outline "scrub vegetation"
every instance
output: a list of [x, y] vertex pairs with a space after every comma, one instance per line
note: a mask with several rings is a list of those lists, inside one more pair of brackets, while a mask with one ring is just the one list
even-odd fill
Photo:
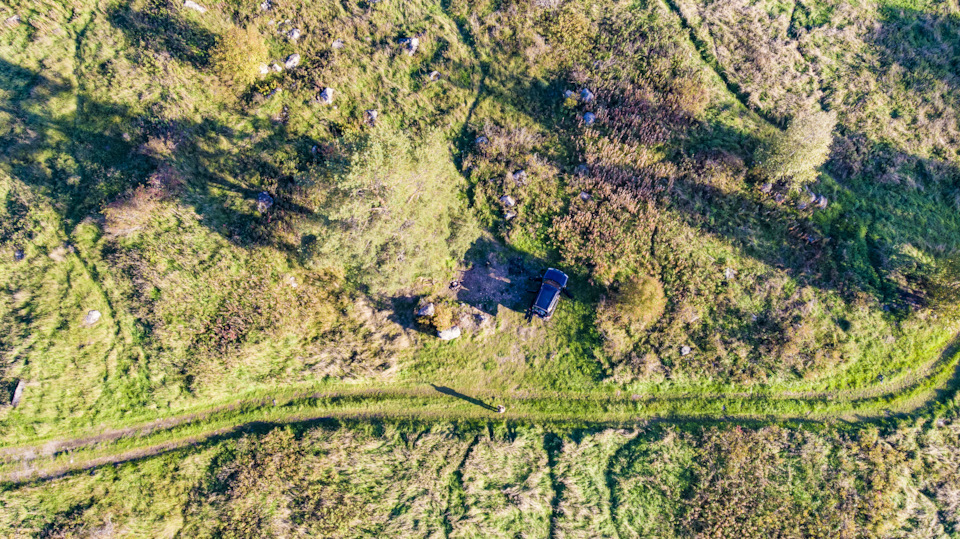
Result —
[[[89, 535], [99, 530], [146, 535], [730, 536], [925, 536], [954, 533], [957, 485], [931, 462], [954, 451], [952, 423], [960, 307], [960, 12], [952, 2], [801, 0], [523, 0], [245, 1], [111, 0], [11, 0], [0, 7], [0, 276], [0, 472], [18, 482], [136, 450], [168, 453], [51, 481], [6, 487], [0, 516], [25, 535]], [[569, 292], [550, 321], [524, 318], [536, 278], [549, 266], [570, 275]], [[164, 501], [135, 508], [121, 504], [136, 488]], [[267, 420], [287, 425], [242, 435], [244, 425]], [[436, 336], [454, 325], [462, 333], [449, 343]], [[295, 423], [327, 414], [345, 422]], [[883, 421], [841, 428], [836, 419]]]

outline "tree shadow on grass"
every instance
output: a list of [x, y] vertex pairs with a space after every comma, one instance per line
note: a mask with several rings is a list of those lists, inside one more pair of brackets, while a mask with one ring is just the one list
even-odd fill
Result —
[[209, 65], [211, 49], [216, 45], [217, 38], [215, 34], [175, 12], [167, 2], [157, 2], [152, 10], [138, 10], [118, 6], [108, 11], [108, 19], [114, 26], [124, 31], [140, 48], [149, 49], [161, 54], [170, 54], [176, 59], [200, 69]]

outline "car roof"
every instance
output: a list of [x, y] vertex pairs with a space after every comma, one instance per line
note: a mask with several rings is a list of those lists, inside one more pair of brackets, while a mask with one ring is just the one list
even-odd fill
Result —
[[541, 288], [534, 303], [535, 306], [545, 310], [549, 309], [552, 299], [559, 294], [559, 289], [558, 289], [550, 284], [544, 283]]
[[562, 272], [558, 270], [553, 268], [548, 268], [543, 277], [544, 280], [551, 280], [559, 284], [562, 289], [567, 285], [568, 281], [568, 276]]

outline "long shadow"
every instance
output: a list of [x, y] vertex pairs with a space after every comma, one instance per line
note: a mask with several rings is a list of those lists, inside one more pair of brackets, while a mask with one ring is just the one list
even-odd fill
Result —
[[461, 393], [444, 386], [438, 386], [431, 384], [432, 387], [439, 393], [460, 399], [490, 411], [498, 411], [497, 408], [480, 400]]
[[209, 65], [210, 53], [216, 42], [216, 37], [212, 32], [185, 18], [170, 7], [174, 4], [160, 0], [153, 0], [148, 9], [138, 10], [117, 6], [108, 12], [108, 19], [114, 26], [122, 30], [141, 48], [147, 48], [161, 54], [170, 54], [175, 58], [199, 68]]

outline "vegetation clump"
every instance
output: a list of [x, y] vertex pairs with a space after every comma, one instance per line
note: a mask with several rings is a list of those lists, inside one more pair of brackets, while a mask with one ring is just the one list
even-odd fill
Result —
[[224, 82], [239, 89], [244, 89], [257, 81], [261, 74], [260, 69], [269, 59], [269, 50], [263, 37], [257, 28], [252, 25], [243, 27], [231, 25], [217, 39], [216, 44], [211, 53], [211, 62], [214, 68]]
[[597, 316], [598, 327], [604, 338], [605, 349], [615, 358], [621, 357], [631, 350], [636, 342], [642, 339], [646, 330], [659, 320], [667, 305], [667, 301], [662, 285], [655, 277], [645, 275], [627, 279], [611, 297], [601, 300]]
[[804, 109], [795, 116], [784, 131], [776, 132], [763, 143], [756, 159], [759, 168], [764, 177], [775, 182], [782, 181], [794, 190], [816, 181], [821, 166], [827, 161], [833, 139], [833, 132], [837, 122], [837, 114], [833, 111], [829, 111]]

